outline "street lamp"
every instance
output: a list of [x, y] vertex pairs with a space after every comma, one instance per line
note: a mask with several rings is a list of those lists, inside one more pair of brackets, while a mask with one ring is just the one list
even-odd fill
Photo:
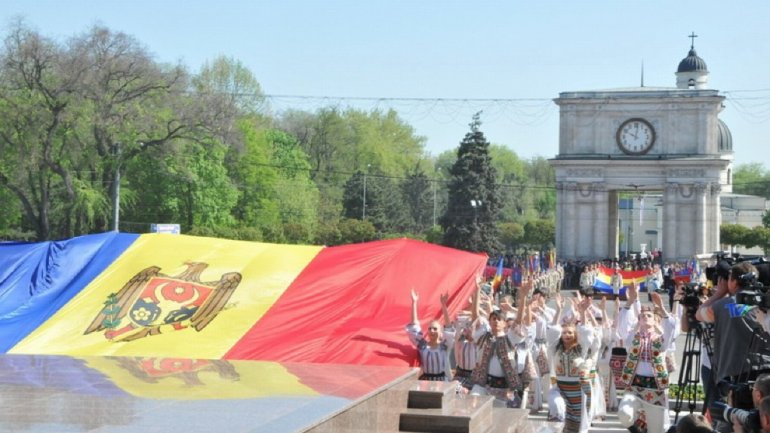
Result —
[[477, 214], [477, 209], [482, 206], [482, 200], [471, 199], [470, 202], [472, 208], [474, 212], [474, 220], [472, 238], [477, 239], [480, 231], [478, 227]]
[[363, 184], [363, 203], [362, 216], [362, 220], [366, 220], [366, 197], [367, 177], [368, 169], [370, 168], [371, 164], [367, 164], [367, 168], [365, 172], [364, 171]]
[[[436, 226], [437, 210], [437, 198], [436, 187], [437, 179], [434, 179], [433, 186], [433, 226]], [[440, 171], [440, 168], [436, 169], [437, 175]]]
[[119, 229], [120, 209], [120, 191], [122, 154], [121, 143], [119, 142], [115, 142], [112, 149], [116, 164], [113, 181], [112, 199], [113, 203], [113, 230], [118, 233]]
[[469, 201], [474, 211], [474, 223], [478, 222], [477, 221], [477, 208], [481, 207], [482, 205], [482, 201], [480, 200], [473, 199]]

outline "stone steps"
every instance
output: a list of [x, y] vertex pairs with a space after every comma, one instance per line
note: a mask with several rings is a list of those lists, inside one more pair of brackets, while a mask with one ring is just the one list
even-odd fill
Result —
[[499, 403], [491, 396], [456, 395], [456, 383], [420, 381], [409, 381], [404, 384], [408, 388], [408, 401], [406, 410], [401, 412], [399, 420], [399, 432], [451, 433], [524, 433], [528, 423], [526, 410], [506, 408]]

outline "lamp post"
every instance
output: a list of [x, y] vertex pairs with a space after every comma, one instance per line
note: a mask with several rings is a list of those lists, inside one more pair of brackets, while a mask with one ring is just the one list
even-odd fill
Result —
[[469, 200], [474, 212], [474, 224], [477, 224], [477, 208], [481, 207], [482, 205], [482, 201], [480, 200], [473, 199]]
[[477, 209], [482, 206], [482, 200], [472, 199], [470, 201], [471, 206], [473, 209], [474, 215], [473, 232], [473, 236], [474, 238], [479, 236], [479, 233], [477, 217]]
[[121, 168], [121, 162], [122, 155], [121, 144], [120, 142], [116, 142], [113, 147], [113, 154], [115, 158], [116, 164], [113, 181], [113, 194], [112, 199], [113, 203], [113, 230], [118, 233], [119, 229], [120, 207], [120, 190]]
[[[437, 179], [434, 179], [433, 186], [433, 226], [436, 226], [437, 212], [437, 186], [436, 188]], [[437, 168], [437, 173], [439, 173], [441, 168]]]
[[367, 181], [367, 177], [368, 169], [370, 168], [371, 164], [367, 164], [367, 168], [365, 172], [364, 171], [363, 184], [363, 203], [362, 216], [362, 220], [366, 220], [366, 195]]

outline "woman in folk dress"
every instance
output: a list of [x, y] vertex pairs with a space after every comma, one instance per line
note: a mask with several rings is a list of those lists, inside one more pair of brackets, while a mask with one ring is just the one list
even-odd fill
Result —
[[[423, 334], [420, 325], [417, 312], [418, 295], [412, 288], [411, 293], [412, 303], [411, 322], [405, 328], [412, 343], [419, 351], [422, 372], [418, 379], [433, 381], [448, 381], [452, 379], [451, 368], [449, 360], [449, 354], [455, 339], [455, 330], [451, 327], [445, 327], [437, 320], [430, 321], [427, 334]], [[446, 324], [450, 323], [447, 307], [448, 294], [441, 294], [442, 313]]]

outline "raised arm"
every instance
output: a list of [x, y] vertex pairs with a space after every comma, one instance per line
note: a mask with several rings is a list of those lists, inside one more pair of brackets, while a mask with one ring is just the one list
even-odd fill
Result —
[[516, 318], [516, 323], [520, 325], [522, 324], [528, 326], [531, 322], [531, 310], [528, 308], [529, 306], [526, 301], [527, 297], [529, 293], [532, 288], [531, 281], [528, 285], [527, 283], [522, 284], [522, 288], [519, 292], [519, 298], [517, 304], [519, 306], [518, 311]]
[[411, 310], [411, 323], [415, 325], [418, 325], [419, 323], [417, 310], [417, 306], [418, 296], [414, 289], [415, 288], [411, 288], [412, 309]]
[[650, 294], [654, 306], [657, 311], [662, 318], [669, 318], [669, 313], [666, 309], [661, 297], [659, 293], [654, 292]]
[[560, 324], [564, 301], [563, 300], [561, 294], [557, 294], [555, 297], [555, 302], [556, 306], [555, 313], [553, 318], [552, 325], [555, 326]]
[[447, 305], [449, 296], [446, 292], [441, 295], [440, 296], [441, 307], [444, 321], [443, 326], [447, 327], [451, 325], [451, 321]]

